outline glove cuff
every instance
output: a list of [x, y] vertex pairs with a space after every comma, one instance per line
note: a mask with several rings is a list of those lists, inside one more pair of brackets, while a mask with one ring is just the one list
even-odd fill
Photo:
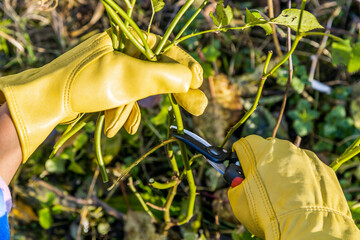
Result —
[[24, 163], [36, 149], [46, 138], [58, 124], [68, 122], [74, 120], [78, 116], [78, 112], [72, 110], [71, 99], [71, 90], [73, 82], [77, 75], [86, 65], [90, 61], [108, 52], [112, 51], [111, 41], [106, 32], [90, 38], [70, 51], [64, 54], [48, 64], [40, 68], [32, 69], [27, 70], [18, 74], [7, 76], [0, 79], [0, 101], [5, 98], [18, 134], [21, 145]]

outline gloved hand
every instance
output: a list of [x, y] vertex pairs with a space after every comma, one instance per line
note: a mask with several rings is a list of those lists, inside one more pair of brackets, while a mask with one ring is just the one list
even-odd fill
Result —
[[360, 239], [360, 233], [352, 218], [348, 205], [334, 171], [319, 160], [313, 152], [300, 149], [288, 141], [276, 139], [265, 139], [252, 135], [238, 141], [232, 146], [238, 156], [246, 178], [239, 186], [229, 189], [228, 194], [233, 211], [238, 220], [253, 234], [261, 238], [270, 239], [314, 239], [318, 240], [327, 239]]
[[[178, 93], [174, 92], [174, 96], [177, 102], [186, 110], [193, 115], [197, 116], [202, 114], [207, 104], [207, 99], [203, 92], [197, 88], [201, 87], [203, 71], [201, 65], [187, 53], [175, 45], [162, 55], [158, 57], [161, 62], [173, 63], [174, 61], [186, 66], [192, 71], [192, 78], [190, 87], [188, 91], [183, 93]], [[105, 134], [109, 137], [113, 137], [119, 131], [122, 126], [126, 129], [128, 133], [133, 134], [137, 131], [140, 122], [141, 116], [140, 108], [136, 102], [131, 102], [131, 103], [112, 109], [105, 111]], [[126, 39], [125, 44], [124, 53], [135, 58], [141, 58], [142, 54], [130, 40]], [[148, 34], [145, 31], [144, 34], [151, 49], [154, 50], [160, 42], [161, 37], [152, 33]], [[137, 36], [135, 31], [133, 35]]]
[[107, 113], [106, 130], [109, 134], [119, 129], [119, 124], [128, 123], [128, 130], [136, 127], [140, 119], [135, 101], [153, 95], [167, 93], [187, 93], [191, 95], [195, 90], [197, 99], [178, 99], [180, 104], [193, 114], [201, 114], [206, 106], [207, 100], [204, 94], [196, 89], [202, 84], [202, 68], [195, 60], [178, 47], [172, 48], [166, 56], [161, 57], [162, 62], [153, 62], [141, 60], [113, 50], [109, 31], [90, 38], [45, 66], [35, 69], [30, 69], [18, 74], [0, 78], [0, 104], [6, 100], [19, 136], [23, 154], [23, 163], [44, 140], [58, 124], [72, 121], [81, 113], [95, 112], [109, 110], [114, 112]]

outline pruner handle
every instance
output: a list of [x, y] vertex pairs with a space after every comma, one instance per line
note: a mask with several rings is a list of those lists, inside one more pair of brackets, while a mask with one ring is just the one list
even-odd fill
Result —
[[224, 175], [225, 180], [230, 184], [233, 188], [241, 184], [242, 182], [245, 178], [242, 168], [234, 163], [230, 163], [226, 169]]

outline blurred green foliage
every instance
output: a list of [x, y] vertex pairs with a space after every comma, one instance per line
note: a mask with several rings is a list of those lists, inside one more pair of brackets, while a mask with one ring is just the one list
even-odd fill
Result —
[[[79, 228], [83, 239], [144, 239], [144, 236], [160, 239], [161, 224], [152, 223], [135, 196], [128, 188], [125, 181], [112, 191], [107, 190], [108, 185], [103, 184], [101, 180], [94, 180], [94, 190], [89, 191], [97, 167], [93, 147], [94, 122], [91, 122], [65, 145], [53, 159], [47, 159], [56, 139], [66, 128], [61, 125], [32, 156], [11, 184], [15, 206], [19, 199], [37, 214], [38, 220], [29, 220], [12, 212], [10, 219], [14, 239], [63, 239], [76, 239]], [[294, 74], [286, 110], [277, 137], [293, 140], [298, 135], [303, 137], [301, 147], [315, 151], [324, 162], [329, 163], [338, 157], [360, 133], [358, 94], [359, 76], [357, 72], [359, 64], [356, 20], [359, 14], [356, 0], [347, 8], [348, 0], [332, 28], [348, 39], [339, 43], [332, 42], [328, 47], [333, 55], [324, 55], [319, 61], [316, 79], [332, 87], [330, 95], [313, 90], [307, 76], [311, 63], [309, 56], [317, 52], [313, 42], [302, 42], [293, 57]], [[5, 33], [17, 42], [0, 36], [0, 70], [2, 75], [10, 74], [35, 66], [41, 66], [94, 33], [105, 30], [109, 25], [105, 16], [77, 36], [73, 33], [89, 23], [97, 7], [97, 1], [91, 0], [84, 4], [79, 1], [60, 1], [57, 9], [47, 12], [37, 8], [28, 15], [27, 10], [33, 6], [21, 1], [12, 5], [14, 12], [5, 11], [2, 3], [0, 14], [0, 32]], [[180, 44], [202, 64], [205, 78], [204, 85], [208, 84], [209, 78], [221, 73], [226, 73], [232, 90], [238, 92], [242, 105], [239, 111], [242, 115], [253, 100], [261, 69], [268, 50], [274, 49], [271, 36], [265, 36], [263, 29], [256, 28], [250, 31], [229, 31], [219, 34], [209, 34], [188, 39]], [[198, 185], [198, 193], [194, 219], [184, 226], [171, 228], [168, 233], [168, 239], [214, 239], [218, 234], [225, 239], [256, 239], [233, 218], [225, 192], [218, 196], [218, 191], [227, 187], [219, 175], [201, 159], [194, 163], [193, 171]], [[103, 138], [103, 151], [110, 179], [114, 179], [143, 154], [166, 138], [169, 101], [162, 97], [152, 108], [141, 108], [142, 122], [139, 130], [133, 137], [122, 131], [111, 139]], [[236, 132], [232, 141], [249, 134], [258, 134], [264, 137], [269, 137], [275, 124], [288, 76], [287, 70], [284, 66], [268, 80], [258, 108], [241, 129]], [[167, 192], [147, 186], [148, 180], [152, 177], [161, 182], [169, 181], [173, 174], [164, 148], [150, 156], [131, 172], [137, 190], [145, 201], [161, 207], [166, 200]], [[356, 157], [339, 169], [338, 176], [356, 223], [360, 226], [360, 158]], [[154, 17], [153, 31], [161, 35], [177, 6], [173, 0]], [[261, 6], [253, 1], [240, 2], [232, 1], [230, 5], [234, 10], [233, 15], [234, 21], [243, 25], [246, 8], [263, 11], [266, 6]], [[205, 10], [187, 30], [185, 34], [216, 27], [207, 13], [215, 10], [214, 6]], [[146, 30], [151, 14], [151, 5], [149, 1], [139, 1], [134, 12], [136, 21]], [[171, 208], [171, 216], [183, 216], [189, 190], [182, 184]], [[323, 27], [334, 9], [330, 7], [321, 8], [311, 1], [307, 10], [313, 9]], [[212, 101], [214, 96], [209, 93], [210, 105], [216, 105], [210, 111], [215, 117], [227, 119], [235, 115], [234, 110], [221, 106], [226, 110], [215, 112], [222, 103]], [[201, 128], [192, 118], [184, 113], [186, 127], [196, 131]], [[278, 31], [281, 46], [287, 45], [281, 27]], [[160, 210], [150, 209], [161, 222], [163, 214]], [[182, 167], [179, 151], [175, 148], [175, 156], [180, 167]], [[215, 21], [224, 25], [228, 17], [220, 19], [218, 15]], [[225, 132], [216, 122], [211, 120], [212, 127]], [[196, 9], [192, 8], [184, 17], [188, 19]], [[256, 18], [260, 18], [257, 11], [249, 10]], [[314, 42], [320, 42], [322, 38], [314, 38]], [[86, 210], [86, 214], [82, 221], [82, 212]], [[19, 211], [29, 211], [19, 207]], [[184, 19], [179, 25], [185, 24]]]

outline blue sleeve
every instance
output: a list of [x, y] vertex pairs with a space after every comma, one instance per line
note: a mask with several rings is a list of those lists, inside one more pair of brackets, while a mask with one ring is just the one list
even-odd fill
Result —
[[3, 240], [3, 239], [5, 240], [10, 239], [10, 233], [8, 221], [8, 216], [6, 204], [4, 198], [4, 194], [1, 188], [0, 189], [0, 239]]

